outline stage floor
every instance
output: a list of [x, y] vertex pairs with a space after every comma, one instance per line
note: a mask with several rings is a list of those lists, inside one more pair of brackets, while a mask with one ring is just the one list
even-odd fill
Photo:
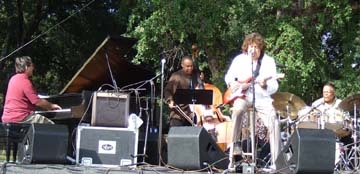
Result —
[[[209, 174], [214, 173], [237, 173], [235, 172], [229, 172], [221, 170], [217, 171], [185, 171], [177, 170], [169, 168], [163, 166], [151, 165], [139, 165], [136, 167], [112, 167], [90, 166], [69, 165], [51, 164], [23, 164], [5, 163], [1, 163], [1, 168], [0, 172], [3, 174], [28, 174], [32, 173], [37, 174], [132, 174], [137, 173], [135, 174], [160, 173], [187, 173], [198, 174], [205, 173]], [[271, 171], [263, 169], [257, 169], [256, 174], [286, 174], [278, 171]], [[360, 171], [343, 171], [341, 172], [335, 171], [334, 174], [349, 174], [351, 173], [360, 174]], [[237, 172], [240, 174], [242, 172]]]

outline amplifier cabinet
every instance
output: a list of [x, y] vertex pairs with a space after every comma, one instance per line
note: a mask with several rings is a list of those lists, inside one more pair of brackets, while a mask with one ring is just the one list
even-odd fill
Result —
[[93, 93], [92, 110], [91, 126], [115, 127], [128, 128], [129, 109], [129, 105], [130, 95], [125, 93], [107, 92], [98, 91]]
[[102, 166], [115, 167], [124, 166], [135, 167], [137, 162], [138, 138], [138, 134], [137, 130], [124, 128], [103, 127], [85, 126], [78, 126], [77, 132], [76, 143], [76, 163], [81, 165], [90, 166]]

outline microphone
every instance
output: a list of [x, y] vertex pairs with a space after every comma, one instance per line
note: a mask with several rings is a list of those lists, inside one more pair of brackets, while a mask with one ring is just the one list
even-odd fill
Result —
[[249, 54], [252, 58], [253, 57], [255, 56], [255, 52], [254, 54], [255, 51], [253, 47], [251, 49], [250, 47]]
[[164, 70], [164, 64], [166, 63], [166, 59], [164, 57], [161, 61], [161, 65], [162, 63], [161, 68], [161, 73], [163, 76]]

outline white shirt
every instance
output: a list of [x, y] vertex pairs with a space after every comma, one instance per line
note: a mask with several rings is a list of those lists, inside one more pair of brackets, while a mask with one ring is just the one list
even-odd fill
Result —
[[[265, 54], [263, 57], [258, 76], [256, 80], [271, 78], [266, 82], [268, 88], [264, 89], [258, 84], [255, 85], [255, 95], [256, 101], [266, 100], [268, 102], [272, 102], [271, 95], [277, 91], [279, 86], [276, 77], [277, 74], [275, 60], [271, 57]], [[225, 81], [228, 86], [237, 79], [237, 81], [244, 81], [247, 79], [252, 77], [252, 66], [255, 71], [257, 65], [257, 61], [252, 64], [252, 58], [245, 54], [240, 54], [234, 58], [225, 76]], [[246, 100], [252, 101], [252, 93], [248, 93], [246, 96]]]
[[338, 107], [342, 100], [335, 98], [335, 102], [331, 103], [333, 104], [328, 104], [324, 102], [324, 98], [321, 98], [317, 100], [312, 103], [312, 107], [314, 107], [314, 108], [319, 110], [321, 112], [326, 112], [327, 110], [334, 109], [338, 109]]

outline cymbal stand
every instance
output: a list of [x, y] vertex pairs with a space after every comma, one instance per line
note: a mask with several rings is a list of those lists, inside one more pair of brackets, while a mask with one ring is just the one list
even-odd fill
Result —
[[[338, 164], [340, 168], [340, 170], [349, 170], [358, 171], [360, 166], [359, 159], [360, 161], [360, 151], [358, 143], [360, 143], [358, 140], [357, 130], [358, 126], [357, 112], [357, 107], [355, 102], [354, 105], [354, 109], [353, 124], [352, 137], [354, 142], [345, 146], [344, 147], [345, 150], [344, 153], [341, 153], [340, 158], [340, 163]], [[346, 151], [349, 147], [350, 151]]]
[[291, 126], [290, 121], [291, 123], [291, 116], [290, 118], [291, 114], [290, 108], [289, 106], [289, 102], [287, 102], [286, 108], [287, 116], [287, 120], [286, 124], [287, 122], [286, 126], [287, 124], [286, 129], [287, 129], [286, 132], [286, 142], [288, 142], [290, 138], [291, 132]]
[[357, 107], [355, 101], [354, 104], [354, 118], [353, 116], [354, 121], [353, 134], [354, 146], [351, 148], [355, 150], [354, 151], [352, 154], [354, 159], [354, 169], [357, 170], [359, 169], [359, 158], [358, 154], [359, 150], [358, 148], [359, 148], [357, 144], [358, 143], [357, 140], [358, 142], [357, 129], [358, 125], [357, 124]]
[[337, 170], [342, 171], [347, 171], [356, 170], [356, 158], [352, 156], [358, 155], [356, 154], [359, 153], [358, 149], [353, 148], [353, 144], [354, 145], [360, 142], [355, 142], [346, 145], [342, 147], [339, 147], [343, 149], [340, 152], [340, 161], [336, 164]]

